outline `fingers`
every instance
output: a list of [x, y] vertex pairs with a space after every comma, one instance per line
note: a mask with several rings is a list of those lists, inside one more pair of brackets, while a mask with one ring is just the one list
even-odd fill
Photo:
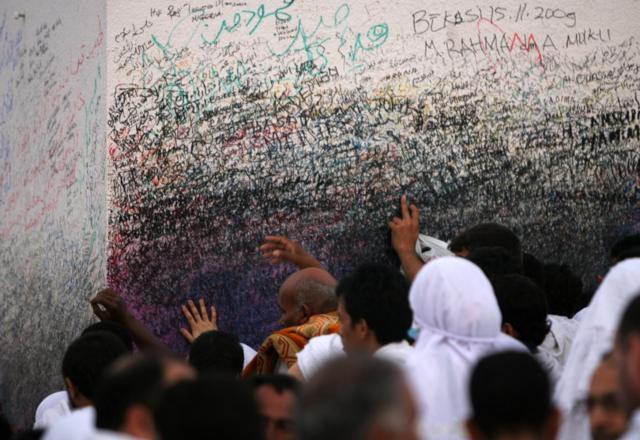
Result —
[[189, 310], [186, 306], [182, 305], [181, 307], [183, 314], [187, 320], [190, 326], [192, 327], [196, 324], [193, 316]]
[[262, 252], [268, 252], [273, 250], [278, 249], [282, 247], [282, 245], [275, 243], [265, 243], [260, 246], [259, 249]]
[[208, 317], [208, 316], [205, 303], [203, 298], [200, 298], [199, 300], [200, 314], [202, 318], [203, 319], [209, 318]]
[[193, 317], [196, 321], [198, 321], [202, 320], [202, 318], [193, 301], [192, 300], [188, 300], [187, 305], [188, 303], [188, 307]]
[[411, 213], [411, 218], [415, 223], [419, 222], [419, 210], [416, 206], [412, 204], [409, 208]]
[[109, 317], [107, 313], [101, 309], [98, 303], [96, 302], [91, 301], [91, 306], [94, 313], [101, 321], [108, 320]]
[[180, 332], [185, 338], [189, 343], [193, 343], [194, 339], [194, 338], [191, 333], [187, 330], [183, 328], [180, 328]]
[[103, 307], [108, 310], [113, 310], [118, 307], [117, 306], [117, 301], [110, 297], [105, 295], [98, 294], [95, 298], [91, 300], [91, 305], [95, 304]]
[[266, 236], [265, 238], [265, 242], [271, 242], [276, 243], [282, 245], [287, 245], [290, 241], [287, 237], [283, 236]]
[[215, 307], [213, 306], [211, 306], [211, 321], [216, 329], [218, 328], [217, 325], [217, 311]]
[[406, 195], [403, 195], [401, 198], [401, 205], [402, 219], [405, 219], [410, 218], [409, 210], [407, 204], [406, 199]]

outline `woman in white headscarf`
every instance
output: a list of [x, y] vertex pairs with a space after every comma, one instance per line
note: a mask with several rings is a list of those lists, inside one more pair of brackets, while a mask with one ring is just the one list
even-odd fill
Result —
[[479, 359], [490, 352], [509, 349], [527, 351], [525, 347], [514, 339], [501, 332], [501, 313], [490, 282], [479, 268], [465, 259], [454, 257], [443, 257], [434, 260], [421, 269], [413, 283], [410, 292], [410, 300], [419, 333], [414, 352], [408, 363], [409, 375], [421, 414], [421, 436], [431, 440], [467, 438], [464, 428], [464, 420], [469, 417], [468, 383], [471, 370]]
[[568, 356], [567, 362], [556, 390], [556, 400], [565, 417], [560, 436], [562, 440], [586, 439], [590, 438], [588, 418], [584, 401], [587, 395], [591, 378], [603, 355], [612, 349], [616, 330], [621, 316], [628, 303], [640, 292], [640, 257], [620, 262], [611, 269], [600, 285], [582, 319]]

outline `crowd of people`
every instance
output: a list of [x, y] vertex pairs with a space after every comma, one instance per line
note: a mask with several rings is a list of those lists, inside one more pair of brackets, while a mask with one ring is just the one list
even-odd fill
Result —
[[274, 331], [255, 351], [218, 326], [215, 306], [189, 301], [181, 308], [186, 320], [179, 330], [191, 345], [187, 359], [180, 358], [130, 313], [124, 300], [112, 288], [99, 292], [90, 302], [98, 321], [87, 328], [66, 348], [60, 371], [65, 389], [45, 397], [36, 410], [33, 429], [12, 433], [5, 422], [3, 438], [56, 440], [125, 439], [380, 440], [384, 439], [481, 440], [607, 440], [640, 438], [640, 235], [625, 236], [610, 251], [610, 268], [592, 295], [585, 294], [581, 279], [566, 265], [544, 263], [524, 251], [518, 235], [503, 225], [489, 223], [470, 226], [447, 243], [420, 233], [419, 209], [402, 197], [400, 215], [389, 222], [393, 247], [401, 267], [366, 262], [338, 281], [299, 243], [283, 236], [267, 236], [259, 251], [273, 264], [288, 263], [296, 267], [274, 297], [282, 313], [280, 330]]

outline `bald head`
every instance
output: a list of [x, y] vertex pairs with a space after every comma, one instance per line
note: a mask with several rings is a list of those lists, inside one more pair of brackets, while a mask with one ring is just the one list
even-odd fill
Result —
[[331, 312], [337, 310], [337, 303], [335, 293], [337, 282], [333, 276], [323, 269], [315, 268], [307, 268], [294, 273], [285, 280], [280, 289], [278, 297], [278, 304], [282, 312], [281, 323], [286, 326], [301, 325], [308, 321], [309, 317], [318, 314]]

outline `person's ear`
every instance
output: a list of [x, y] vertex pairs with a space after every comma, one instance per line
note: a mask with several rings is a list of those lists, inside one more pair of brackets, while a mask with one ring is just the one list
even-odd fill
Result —
[[473, 440], [484, 440], [484, 438], [476, 424], [473, 420], [474, 419], [469, 419], [465, 421], [465, 427], [470, 439]]
[[628, 348], [627, 351], [627, 356], [631, 356], [633, 361], [633, 365], [635, 366], [633, 373], [636, 374], [636, 377], [640, 377], [640, 334], [635, 333], [628, 336], [627, 339]]
[[69, 378], [65, 377], [64, 380], [65, 387], [69, 398], [69, 402], [72, 408], [78, 408], [78, 402], [80, 395], [79, 391], [73, 382]]
[[517, 339], [518, 337], [518, 333], [513, 326], [509, 323], [504, 323], [502, 326], [502, 332], [512, 337]]
[[360, 319], [353, 327], [354, 327], [354, 331], [358, 338], [362, 340], [366, 339], [366, 338], [369, 333], [368, 323], [364, 319]]
[[562, 417], [560, 411], [554, 407], [549, 417], [545, 431], [545, 435], [544, 440], [555, 440], [558, 436], [562, 420]]
[[156, 437], [155, 424], [154, 424], [152, 412], [147, 408], [141, 405], [132, 405], [126, 412], [121, 431], [136, 438], [150, 440]]
[[301, 317], [300, 324], [302, 324], [306, 323], [311, 316], [311, 311], [310, 307], [306, 304], [302, 304], [300, 308], [300, 313]]

